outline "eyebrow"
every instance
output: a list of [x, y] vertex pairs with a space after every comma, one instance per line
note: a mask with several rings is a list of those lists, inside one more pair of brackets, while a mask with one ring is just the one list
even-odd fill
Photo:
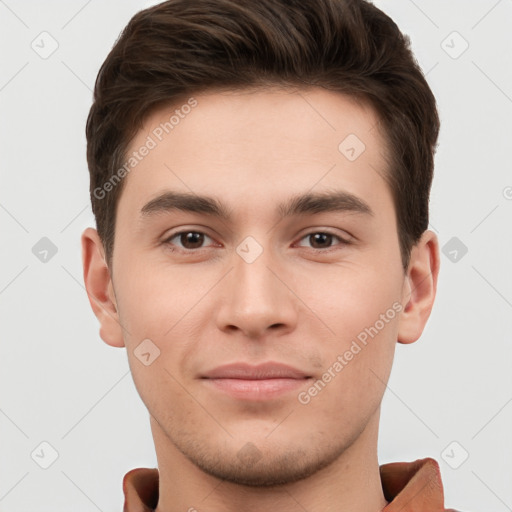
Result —
[[[277, 206], [277, 213], [281, 219], [286, 217], [327, 212], [346, 212], [362, 214], [373, 216], [373, 211], [367, 203], [358, 197], [346, 191], [329, 191], [327, 192], [307, 193], [294, 196]], [[214, 197], [171, 191], [166, 191], [144, 205], [141, 210], [141, 216], [146, 217], [175, 210], [194, 213], [210, 215], [226, 221], [231, 221], [234, 215], [230, 209]]]

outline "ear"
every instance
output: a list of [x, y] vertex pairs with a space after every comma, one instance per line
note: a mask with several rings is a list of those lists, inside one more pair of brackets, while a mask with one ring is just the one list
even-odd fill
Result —
[[423, 331], [432, 309], [436, 293], [440, 262], [438, 238], [431, 230], [426, 230], [416, 245], [412, 248], [410, 260], [405, 279], [402, 297], [404, 308], [400, 317], [397, 342], [406, 344], [414, 342], [419, 338]]
[[96, 230], [92, 228], [87, 228], [83, 233], [81, 238], [82, 250], [83, 271], [84, 281], [90, 303], [93, 311], [100, 323], [100, 336], [107, 344], [116, 347], [124, 347], [124, 342], [122, 328], [120, 324], [110, 271], [106, 263], [103, 245]]

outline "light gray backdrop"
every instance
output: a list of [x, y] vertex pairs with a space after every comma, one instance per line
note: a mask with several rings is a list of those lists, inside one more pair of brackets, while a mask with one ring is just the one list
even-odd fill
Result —
[[[79, 239], [83, 228], [94, 224], [89, 204], [84, 128], [96, 72], [125, 24], [135, 12], [156, 2], [83, 0], [61, 1], [0, 0], [0, 167], [1, 171], [0, 210], [1, 233], [0, 302], [2, 336], [0, 348], [0, 511], [104, 512], [122, 510], [122, 477], [131, 467], [156, 467], [148, 416], [130, 377], [125, 349], [113, 349], [102, 342], [83, 287]], [[431, 228], [438, 233], [443, 250], [438, 298], [422, 340], [409, 346], [399, 345], [383, 408], [379, 452], [381, 463], [432, 456], [441, 463], [447, 505], [466, 511], [512, 511], [512, 370], [511, 366], [512, 296], [512, 0], [380, 0], [376, 2], [412, 39], [413, 49], [438, 100], [442, 125], [431, 204]]]

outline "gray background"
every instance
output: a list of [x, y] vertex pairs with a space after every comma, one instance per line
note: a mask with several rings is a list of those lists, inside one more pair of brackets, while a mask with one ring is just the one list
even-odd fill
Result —
[[[131, 380], [125, 349], [113, 349], [102, 342], [83, 286], [79, 238], [83, 229], [94, 224], [89, 204], [84, 129], [96, 73], [122, 28], [135, 12], [156, 2], [80, 0], [47, 2], [0, 0], [0, 128], [1, 154], [0, 225], [2, 240], [0, 275], [1, 344], [0, 351], [0, 511], [118, 511], [122, 509], [122, 477], [131, 467], [156, 467], [148, 416]], [[437, 232], [444, 250], [438, 294], [434, 311], [420, 342], [398, 347], [394, 367], [383, 404], [379, 455], [381, 463], [431, 456], [440, 461], [447, 505], [465, 511], [512, 511], [512, 373], [511, 369], [512, 293], [512, 172], [510, 156], [512, 137], [512, 0], [451, 1], [441, 0], [376, 1], [411, 38], [413, 49], [438, 100], [442, 125], [431, 204], [431, 228]]]

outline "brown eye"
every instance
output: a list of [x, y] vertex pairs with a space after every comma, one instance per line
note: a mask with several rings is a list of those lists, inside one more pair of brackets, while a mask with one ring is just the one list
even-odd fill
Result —
[[203, 233], [194, 231], [181, 231], [183, 232], [176, 233], [167, 239], [164, 243], [171, 245], [175, 245], [179, 248], [187, 250], [199, 249], [202, 248], [205, 241], [207, 239], [211, 240], [211, 238]]
[[203, 244], [204, 240], [204, 236], [202, 233], [194, 232], [188, 232], [180, 234], [180, 241], [183, 246], [188, 249], [194, 249], [199, 247]]
[[313, 248], [319, 248], [321, 249], [326, 247], [330, 247], [332, 243], [333, 236], [327, 233], [315, 233], [310, 235], [309, 236], [310, 242]]
[[339, 236], [326, 232], [316, 232], [305, 235], [301, 240], [301, 242], [305, 240], [308, 241], [308, 244], [300, 243], [298, 244], [303, 247], [307, 245], [313, 249], [318, 250], [329, 249], [337, 245], [345, 245], [349, 243], [347, 240], [345, 240]]

